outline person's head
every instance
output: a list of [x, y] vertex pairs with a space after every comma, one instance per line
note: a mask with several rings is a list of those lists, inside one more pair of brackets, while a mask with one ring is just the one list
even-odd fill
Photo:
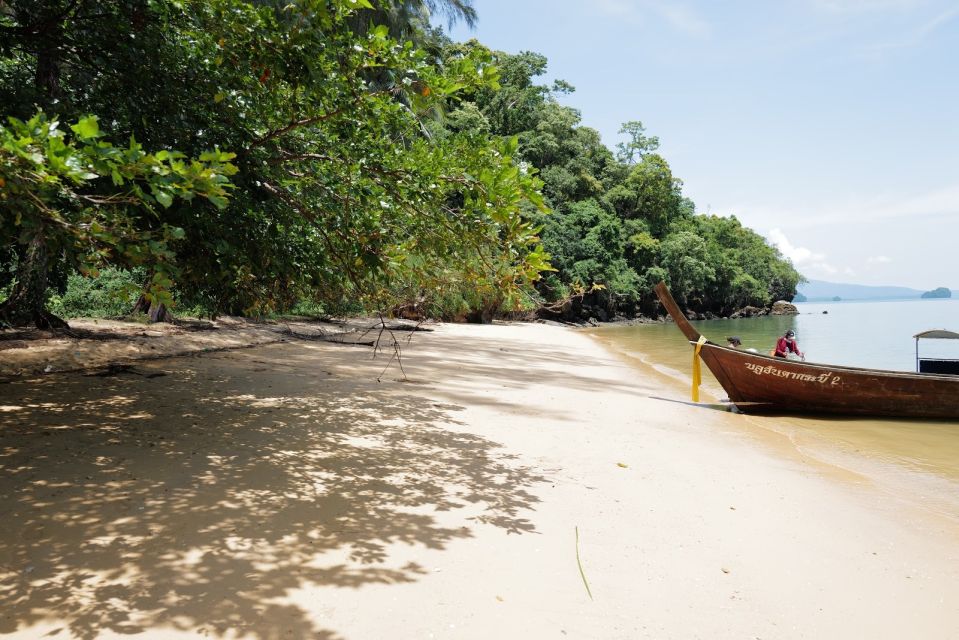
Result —
[[741, 345], [741, 341], [739, 337], [737, 336], [731, 336], [727, 338], [729, 345], [729, 346], [738, 347]]
[[785, 336], [788, 339], [793, 339], [796, 335], [794, 330], [790, 329], [786, 331]]

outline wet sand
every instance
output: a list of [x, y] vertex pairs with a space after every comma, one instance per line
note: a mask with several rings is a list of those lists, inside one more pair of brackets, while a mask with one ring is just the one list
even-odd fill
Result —
[[[763, 434], [766, 440], [784, 439], [787, 447], [821, 463], [834, 475], [838, 474], [872, 486], [887, 495], [889, 501], [902, 502], [909, 506], [921, 505], [929, 510], [959, 518], [959, 422], [952, 420], [912, 420], [889, 418], [813, 415], [749, 416], [737, 418], [739, 432]], [[639, 326], [631, 328], [606, 327], [590, 331], [593, 337], [628, 361], [655, 368], [668, 385], [678, 385], [687, 390], [691, 377], [691, 347], [672, 324]], [[718, 403], [726, 393], [704, 365], [702, 392], [704, 399]], [[703, 330], [716, 331], [716, 327], [708, 326]]]
[[901, 487], [896, 494], [807, 452], [779, 432], [751, 428], [738, 416], [687, 402], [688, 390], [651, 369], [623, 361], [585, 333], [546, 325], [442, 326], [403, 345], [402, 372], [386, 351], [373, 360], [368, 349], [312, 342], [290, 342], [137, 364], [139, 374], [103, 377], [63, 374], [0, 383], [0, 632], [14, 638], [185, 638], [189, 637], [370, 639], [391, 638], [952, 638], [959, 625], [959, 518], [950, 510], [928, 508]]

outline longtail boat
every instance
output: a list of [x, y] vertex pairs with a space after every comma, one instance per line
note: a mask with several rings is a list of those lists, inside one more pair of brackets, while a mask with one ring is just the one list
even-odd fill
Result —
[[[694, 347], [695, 351], [723, 388], [736, 408], [747, 413], [818, 413], [919, 418], [959, 419], [959, 375], [878, 370], [795, 361], [732, 348], [711, 342], [692, 326], [675, 301], [665, 284], [661, 282], [654, 288], [657, 296], [678, 327]], [[698, 374], [694, 371], [693, 398], [698, 399]]]

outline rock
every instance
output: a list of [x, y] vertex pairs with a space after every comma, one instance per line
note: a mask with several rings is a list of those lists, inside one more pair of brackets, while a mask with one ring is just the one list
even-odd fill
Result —
[[766, 309], [752, 306], [747, 306], [738, 310], [731, 314], [730, 318], [756, 317], [765, 315], [769, 312]]
[[774, 302], [770, 312], [773, 315], [795, 315], [799, 313], [796, 306], [784, 300]]
[[482, 308], [471, 311], [466, 315], [466, 319], [467, 323], [476, 324], [492, 324], [495, 310], [494, 306], [490, 305], [486, 305]]

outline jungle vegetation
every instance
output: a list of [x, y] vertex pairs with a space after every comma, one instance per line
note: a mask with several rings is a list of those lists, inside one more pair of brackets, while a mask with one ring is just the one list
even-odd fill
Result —
[[[447, 118], [447, 128], [518, 137], [518, 160], [536, 168], [543, 183], [544, 200], [551, 213], [531, 211], [529, 215], [543, 226], [542, 239], [555, 271], [544, 274], [536, 288], [546, 301], [569, 301], [561, 307], [565, 314], [606, 318], [656, 313], [655, 298], [650, 288], [660, 280], [666, 280], [678, 302], [701, 314], [727, 315], [744, 306], [766, 306], [779, 299], [791, 300], [802, 277], [777, 250], [733, 217], [698, 215], [694, 203], [682, 195], [682, 182], [673, 175], [666, 159], [658, 153], [659, 139], [648, 134], [640, 120], [624, 123], [620, 132], [626, 139], [611, 150], [603, 144], [597, 131], [581, 125], [579, 112], [560, 103], [561, 96], [575, 89], [561, 80], [548, 86], [536, 82], [547, 70], [546, 57], [529, 51], [513, 55], [493, 51], [493, 58], [500, 71], [500, 90], [481, 89], [467, 93], [462, 103]], [[447, 43], [447, 55], [462, 55], [485, 47], [474, 41], [465, 44]]]
[[800, 276], [776, 250], [734, 218], [698, 215], [640, 121], [623, 124], [624, 141], [611, 151], [559, 98], [573, 89], [568, 83], [537, 84], [548, 63], [541, 54], [494, 52], [478, 42], [453, 43], [429, 22], [432, 14], [472, 24], [478, 17], [469, 0], [0, 0], [0, 323], [54, 328], [90, 308], [131, 308], [158, 320], [170, 319], [170, 309], [205, 313], [260, 315], [307, 307], [328, 312], [379, 311], [487, 321], [495, 314], [521, 310], [571, 317], [629, 315], [655, 312], [650, 286], [666, 278], [678, 300], [694, 311], [722, 314], [792, 296]]

